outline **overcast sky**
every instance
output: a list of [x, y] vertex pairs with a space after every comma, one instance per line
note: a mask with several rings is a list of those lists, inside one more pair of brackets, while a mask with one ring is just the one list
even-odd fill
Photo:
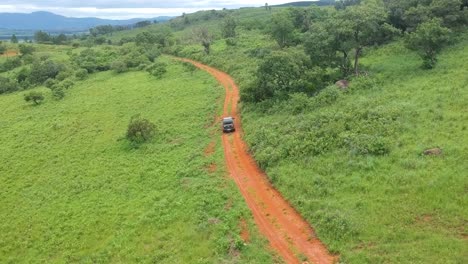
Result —
[[0, 12], [21, 13], [28, 13], [38, 11], [48, 11], [65, 16], [76, 17], [95, 17], [117, 19], [121, 19], [147, 17], [153, 17], [167, 15], [172, 16], [181, 15], [183, 12], [190, 13], [200, 10], [206, 10], [228, 8], [227, 9], [251, 6], [264, 6], [266, 1], [271, 5], [295, 1], [293, 0], [272, 0], [268, 1], [262, 0], [239, 0], [235, 1], [221, 0], [197, 0], [193, 1], [185, 0], [170, 0], [166, 1], [152, 0], [92, 0], [94, 1], [85, 0], [0, 0]]

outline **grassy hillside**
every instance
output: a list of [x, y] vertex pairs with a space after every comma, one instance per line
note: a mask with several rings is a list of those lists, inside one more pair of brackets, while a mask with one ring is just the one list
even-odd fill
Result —
[[[342, 22], [347, 18], [332, 8], [303, 10], [273, 7], [271, 11], [261, 8], [199, 12], [174, 19], [167, 25], [161, 24], [104, 36], [105, 43], [135, 42], [138, 33], [144, 42], [125, 44], [121, 47], [105, 45], [88, 50], [83, 47], [97, 44], [94, 37], [75, 43], [82, 46], [37, 46], [35, 65], [23, 58], [20, 66], [1, 74], [18, 82], [18, 89], [37, 89], [47, 94], [45, 104], [35, 107], [25, 104], [21, 92], [12, 89], [0, 96], [0, 140], [2, 144], [0, 154], [0, 188], [7, 191], [0, 195], [0, 261], [88, 262], [227, 263], [271, 263], [272, 259], [249, 221], [250, 217], [234, 185], [226, 181], [221, 148], [217, 129], [210, 126], [219, 106], [222, 91], [209, 76], [163, 59], [151, 60], [154, 51], [195, 59], [228, 72], [240, 86], [242, 94], [257, 89], [262, 73], [258, 69], [270, 58], [285, 58], [292, 68], [307, 68], [295, 81], [304, 81], [307, 92], [294, 90], [255, 101], [241, 101], [244, 132], [251, 151], [272, 182], [313, 226], [319, 237], [345, 263], [467, 263], [467, 228], [468, 114], [466, 110], [468, 79], [467, 75], [468, 37], [461, 24], [453, 25], [449, 47], [443, 49], [433, 70], [422, 70], [422, 57], [404, 47], [404, 36], [386, 39], [362, 50], [360, 78], [348, 72], [339, 76], [339, 65], [321, 65], [306, 55], [308, 33], [303, 30], [327, 16]], [[76, 83], [61, 102], [53, 100], [48, 89], [39, 86], [49, 81], [34, 82], [33, 73], [20, 83], [20, 69], [40, 69], [48, 61], [63, 62], [59, 84], [51, 87], [52, 92], [72, 79]], [[132, 149], [123, 137], [130, 117], [138, 112], [158, 125], [158, 137], [138, 150]], [[276, 23], [295, 26], [290, 41], [282, 49], [272, 36], [272, 19], [277, 13]], [[235, 37], [222, 38], [222, 26], [226, 16], [232, 16], [237, 24]], [[209, 32], [210, 53], [206, 54], [194, 32], [202, 28]], [[246, 247], [239, 236], [242, 217], [250, 223], [251, 240]], [[162, 80], [150, 76], [144, 69], [156, 74], [161, 61], [170, 65]], [[339, 89], [332, 84], [339, 78], [347, 78], [350, 82], [348, 89]], [[442, 156], [424, 156], [423, 150], [437, 147], [442, 149]], [[79, 70], [91, 76], [84, 81], [77, 81]], [[206, 151], [211, 142], [216, 142], [214, 155]], [[346, 47], [350, 60], [357, 48]], [[442, 23], [449, 23], [453, 17], [449, 14]], [[159, 42], [161, 32], [165, 34], [163, 43]], [[409, 23], [407, 30], [418, 25]], [[111, 73], [122, 69], [123, 74]]]
[[[468, 42], [464, 41], [442, 54], [438, 68], [429, 72], [419, 69], [419, 59], [413, 54], [406, 51], [397, 43], [370, 52], [363, 62], [375, 76], [364, 83], [357, 80], [346, 93], [336, 89], [330, 102], [317, 105], [318, 98], [293, 98], [281, 105], [261, 109], [247, 104], [244, 108], [245, 135], [258, 162], [265, 168], [271, 180], [317, 229], [319, 235], [331, 249], [339, 252], [344, 263], [462, 263], [466, 261], [466, 220], [468, 216], [466, 195], [468, 148], [468, 138], [466, 105], [468, 94], [467, 62], [459, 59], [468, 55]], [[362, 154], [361, 150], [379, 147], [382, 143], [388, 150], [388, 154], [379, 156]], [[423, 156], [423, 150], [440, 146], [443, 150], [443, 155], [438, 157]], [[305, 109], [298, 114], [291, 106], [298, 106], [298, 102], [305, 105]]]
[[[205, 151], [210, 144], [220, 147], [219, 137], [214, 137], [213, 117], [219, 110], [219, 102], [223, 91], [210, 76], [201, 72], [189, 73], [180, 65], [163, 60], [169, 64], [167, 76], [159, 81], [145, 72], [131, 72], [120, 75], [108, 72], [91, 75], [87, 80], [76, 84], [62, 101], [53, 100], [45, 88], [36, 88], [47, 93], [46, 101], [40, 106], [27, 105], [22, 98], [22, 92], [0, 96], [0, 103], [3, 109], [0, 115], [0, 172], [0, 259], [2, 263], [53, 262], [81, 262], [168, 263], [271, 262], [270, 257], [254, 229], [247, 247], [240, 237], [240, 220], [248, 217], [248, 211], [234, 185], [226, 182], [221, 148], [215, 146], [212, 154]], [[157, 136], [153, 141], [136, 149], [132, 148], [124, 137], [129, 118], [138, 113], [157, 124]]]
[[[459, 59], [468, 56], [466, 32], [462, 40], [442, 53], [434, 70], [421, 70], [421, 61], [417, 54], [404, 48], [401, 40], [380, 48], [369, 49], [362, 60], [362, 65], [369, 77], [354, 78], [346, 92], [332, 86], [311, 97], [293, 93], [287, 101], [270, 100], [259, 103], [243, 103], [242, 113], [245, 136], [257, 161], [267, 172], [272, 182], [315, 227], [319, 236], [332, 251], [340, 254], [343, 263], [466, 263], [466, 220], [468, 216], [466, 195], [467, 147], [468, 140], [466, 105], [468, 80], [466, 74], [467, 62]], [[266, 30], [242, 26], [242, 18], [239, 14], [240, 25], [237, 30], [236, 45], [229, 45], [222, 39], [213, 41], [210, 55], [205, 55], [200, 44], [187, 42], [170, 50], [176, 54], [193, 58], [222, 69], [232, 74], [243, 89], [252, 85], [259, 63], [271, 52], [279, 49]], [[217, 29], [215, 20], [191, 26], [176, 34], [188, 36], [193, 28], [201, 25]], [[435, 157], [422, 155], [425, 149], [441, 147], [444, 155]], [[297, 52], [301, 46], [282, 50], [288, 52]]]

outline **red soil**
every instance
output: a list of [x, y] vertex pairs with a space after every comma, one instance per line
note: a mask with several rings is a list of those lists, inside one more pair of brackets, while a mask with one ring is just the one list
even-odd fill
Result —
[[4, 53], [0, 55], [0, 57], [13, 57], [18, 55], [18, 52], [14, 50], [9, 50]]
[[225, 73], [197, 62], [186, 59], [181, 60], [192, 63], [197, 67], [206, 71], [212, 75], [224, 86], [226, 93], [224, 104], [224, 116], [234, 116], [237, 132], [230, 134], [223, 134], [222, 139], [227, 167], [231, 177], [235, 181], [252, 213], [261, 233], [267, 237], [272, 248], [283, 258], [286, 263], [304, 263], [303, 256], [311, 263], [334, 263], [338, 258], [329, 253], [325, 245], [318, 240], [312, 228], [269, 182], [264, 172], [259, 169], [253, 158], [249, 155], [247, 147], [241, 136], [242, 132], [240, 116], [237, 110], [239, 98], [239, 91], [233, 79]]
[[245, 243], [248, 243], [250, 240], [250, 234], [248, 229], [248, 225], [245, 219], [242, 218], [239, 224], [241, 229], [240, 235], [242, 239]]

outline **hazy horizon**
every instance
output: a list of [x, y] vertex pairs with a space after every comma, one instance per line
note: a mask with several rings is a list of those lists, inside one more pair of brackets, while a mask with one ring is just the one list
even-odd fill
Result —
[[[45, 11], [69, 17], [94, 17], [106, 19], [150, 18], [160, 16], [177, 16], [183, 13], [191, 13], [202, 10], [216, 10], [226, 8], [231, 9], [243, 7], [248, 7], [263, 6], [266, 2], [271, 5], [281, 4], [293, 1], [284, 0], [275, 0], [271, 1], [245, 0], [232, 1], [220, 0], [200, 0], [196, 1], [176, 0], [169, 2], [146, 0], [122, 0], [118, 1], [106, 0], [98, 0], [91, 2], [81, 2], [69, 0], [61, 1], [48, 0], [39, 2], [31, 0], [3, 0], [0, 9], [4, 13], [30, 13], [40, 11]], [[295, 2], [305, 2], [303, 1], [294, 1]]]

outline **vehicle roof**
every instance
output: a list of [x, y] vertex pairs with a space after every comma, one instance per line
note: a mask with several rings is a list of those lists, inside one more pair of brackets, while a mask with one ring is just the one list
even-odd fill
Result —
[[233, 117], [224, 117], [223, 119], [224, 121], [233, 120]]

